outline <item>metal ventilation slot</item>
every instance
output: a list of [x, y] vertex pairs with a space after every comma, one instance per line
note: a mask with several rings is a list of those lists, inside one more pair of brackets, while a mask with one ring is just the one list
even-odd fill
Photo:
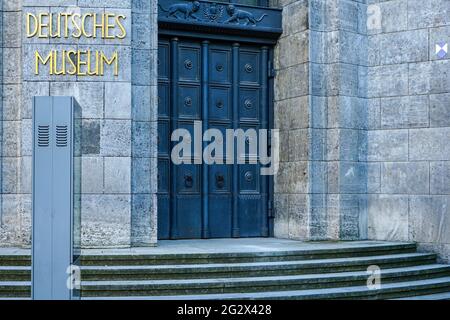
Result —
[[68, 141], [68, 127], [66, 126], [56, 126], [56, 146], [59, 147], [67, 147]]
[[41, 147], [49, 147], [50, 131], [48, 124], [47, 126], [40, 125], [39, 127], [38, 125], [38, 146]]

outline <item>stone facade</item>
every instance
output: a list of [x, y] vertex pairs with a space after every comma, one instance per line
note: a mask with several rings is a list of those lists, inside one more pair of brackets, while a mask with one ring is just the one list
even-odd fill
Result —
[[[434, 46], [439, 41], [450, 43], [450, 0], [279, 0], [283, 10], [283, 33], [275, 49], [275, 126], [280, 129], [281, 155], [280, 171], [275, 178], [275, 237], [305, 240], [352, 240], [363, 239], [417, 241], [423, 250], [437, 251], [443, 261], [450, 261], [450, 149], [447, 141], [450, 136], [450, 76], [449, 55], [441, 60], [435, 55]], [[152, 0], [2, 0], [0, 10], [0, 57], [1, 151], [0, 246], [28, 246], [30, 241], [31, 191], [31, 97], [35, 95], [74, 95], [83, 107], [82, 194], [83, 246], [91, 247], [149, 246], [157, 243], [157, 198], [157, 2]], [[105, 40], [59, 41], [27, 38], [24, 34], [23, 20], [25, 12], [65, 11], [116, 12], [127, 16], [125, 23], [128, 37], [112, 44]], [[82, 49], [91, 46], [101, 47], [106, 51], [116, 48], [121, 56], [119, 77], [107, 75], [103, 78], [34, 76], [31, 56], [35, 49], [76, 47]]]
[[442, 59], [437, 57], [434, 46], [440, 41], [450, 43], [450, 0], [440, 0], [420, 1], [414, 0], [393, 0], [389, 1], [369, 1], [381, 9], [381, 27], [368, 32], [369, 79], [368, 84], [369, 112], [373, 115], [368, 134], [369, 191], [368, 206], [368, 235], [370, 239], [380, 239], [418, 242], [422, 249], [438, 252], [443, 260], [450, 261], [450, 209], [448, 205], [450, 198], [450, 151], [448, 141], [450, 137], [450, 54]]
[[[31, 193], [31, 124], [31, 98], [36, 95], [67, 95], [76, 97], [83, 109], [82, 174], [82, 241], [84, 247], [95, 247], [152, 245], [156, 243], [156, 175], [156, 149], [155, 145], [157, 112], [156, 97], [156, 64], [157, 40], [156, 5], [155, 1], [137, 0], [58, 0], [41, 1], [31, 0], [9, 0], [4, 3], [3, 59], [4, 91], [2, 161], [2, 207], [0, 245], [28, 245], [30, 241]], [[50, 39], [29, 38], [24, 35], [24, 19], [27, 12], [37, 13], [44, 12], [113, 13], [126, 15], [124, 22], [128, 37], [118, 42], [105, 40], [100, 37], [93, 39]], [[37, 76], [34, 73], [34, 50], [48, 52], [51, 48], [83, 50], [94, 46], [106, 52], [119, 51], [119, 73], [117, 77], [106, 73], [104, 77], [51, 76], [44, 72]]]
[[276, 213], [275, 234], [279, 237], [313, 240], [318, 239], [365, 239], [415, 241], [425, 250], [437, 251], [443, 260], [449, 261], [449, 243], [450, 213], [447, 205], [449, 192], [448, 137], [449, 139], [450, 78], [449, 55], [441, 60], [434, 52], [437, 42], [450, 42], [450, 0], [419, 1], [415, 0], [367, 1], [335, 0], [281, 1], [284, 8], [284, 33], [277, 46], [276, 63], [277, 69], [275, 115], [277, 128], [281, 129], [281, 170], [275, 182]]
[[363, 239], [367, 237], [367, 182], [368, 167], [366, 159], [367, 133], [367, 55], [365, 49], [367, 43], [365, 17], [366, 5], [357, 1], [304, 0], [300, 1], [284, 1], [284, 33], [277, 46], [276, 63], [277, 68], [275, 113], [276, 127], [280, 129], [281, 153], [280, 173], [275, 180], [276, 215], [275, 234], [280, 237], [312, 240]]

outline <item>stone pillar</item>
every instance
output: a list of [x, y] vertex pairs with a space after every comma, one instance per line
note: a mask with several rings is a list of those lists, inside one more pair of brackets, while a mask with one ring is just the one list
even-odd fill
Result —
[[157, 98], [157, 41], [158, 37], [157, 18], [157, 1], [133, 0], [132, 5], [133, 26], [132, 37], [132, 48], [133, 52], [132, 61], [133, 68], [132, 87], [132, 104], [133, 108], [132, 117], [132, 183], [131, 242], [133, 246], [140, 246], [155, 245], [157, 241], [157, 123], [158, 114]]
[[309, 239], [310, 221], [310, 194], [309, 190], [310, 184], [309, 177], [310, 173], [309, 160], [310, 155], [309, 142], [310, 129], [309, 60], [309, 33], [308, 16], [309, 0], [291, 1], [285, 0], [280, 2], [283, 7], [283, 33], [275, 50], [275, 66], [276, 70], [275, 87], [275, 127], [280, 130], [280, 164], [279, 171], [275, 178], [275, 208], [274, 233], [276, 237], [296, 239]]
[[21, 1], [9, 1], [2, 1], [2, 45], [3, 49], [2, 70], [2, 123], [1, 134], [2, 138], [1, 179], [1, 210], [0, 233], [0, 245], [20, 245], [29, 242], [29, 235], [27, 225], [29, 218], [26, 214], [26, 196], [20, 183], [20, 175], [22, 171], [22, 157], [21, 136], [22, 126], [21, 119], [23, 110], [21, 110], [22, 75], [21, 52]]
[[366, 6], [358, 1], [336, 0], [310, 0], [306, 1], [290, 1], [285, 4], [283, 13], [284, 33], [277, 47], [276, 105], [275, 110], [277, 127], [281, 130], [281, 159], [280, 172], [275, 179], [276, 207], [275, 232], [276, 236], [298, 239], [318, 240], [331, 239], [366, 239], [366, 215], [367, 165], [365, 161], [365, 148], [367, 144], [366, 53], [365, 17]]

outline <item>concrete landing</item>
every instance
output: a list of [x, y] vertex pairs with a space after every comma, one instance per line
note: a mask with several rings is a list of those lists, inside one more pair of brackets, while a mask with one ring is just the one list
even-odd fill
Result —
[[326, 241], [314, 242], [306, 242], [291, 240], [271, 238], [242, 238], [238, 239], [215, 239], [193, 240], [167, 240], [159, 241], [157, 247], [118, 249], [84, 249], [82, 255], [121, 254], [141, 254], [145, 255], [164, 254], [183, 254], [190, 253], [194, 254], [225, 253], [264, 252], [289, 251], [299, 251], [322, 250], [365, 247], [370, 246], [397, 245], [402, 243], [394, 242], [372, 241], [348, 241], [330, 242]]
[[[237, 239], [213, 239], [191, 240], [165, 240], [159, 241], [157, 247], [121, 248], [93, 249], [82, 249], [82, 255], [147, 255], [170, 254], [195, 254], [226, 253], [262, 252], [295, 251], [327, 250], [342, 249], [353, 249], [365, 247], [372, 247], [403, 244], [399, 242], [373, 241], [325, 241], [307, 242], [291, 240], [271, 238], [241, 238]], [[30, 255], [30, 249], [8, 248], [0, 248], [0, 255]]]

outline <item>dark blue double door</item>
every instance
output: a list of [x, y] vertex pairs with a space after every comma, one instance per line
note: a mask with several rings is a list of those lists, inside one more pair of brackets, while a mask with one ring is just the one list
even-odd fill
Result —
[[[233, 164], [195, 164], [195, 150], [192, 142], [192, 163], [175, 165], [171, 160], [171, 150], [177, 142], [171, 142], [171, 133], [178, 128], [187, 129], [194, 141], [194, 132], [200, 121], [202, 122], [201, 133], [208, 129], [219, 129], [223, 134], [223, 154], [227, 152], [226, 129], [258, 130], [269, 127], [269, 78], [268, 73], [269, 47], [234, 43], [207, 41], [178, 38], [160, 38], [158, 63], [159, 73], [158, 164], [158, 239], [187, 239], [241, 237], [261, 237], [269, 235], [268, 201], [269, 197], [269, 178], [260, 174], [260, 164], [249, 163], [249, 158], [257, 159], [258, 154], [251, 154], [249, 138], [246, 139], [246, 154], [237, 156], [247, 158], [247, 164]], [[203, 142], [202, 148], [209, 143]]]

